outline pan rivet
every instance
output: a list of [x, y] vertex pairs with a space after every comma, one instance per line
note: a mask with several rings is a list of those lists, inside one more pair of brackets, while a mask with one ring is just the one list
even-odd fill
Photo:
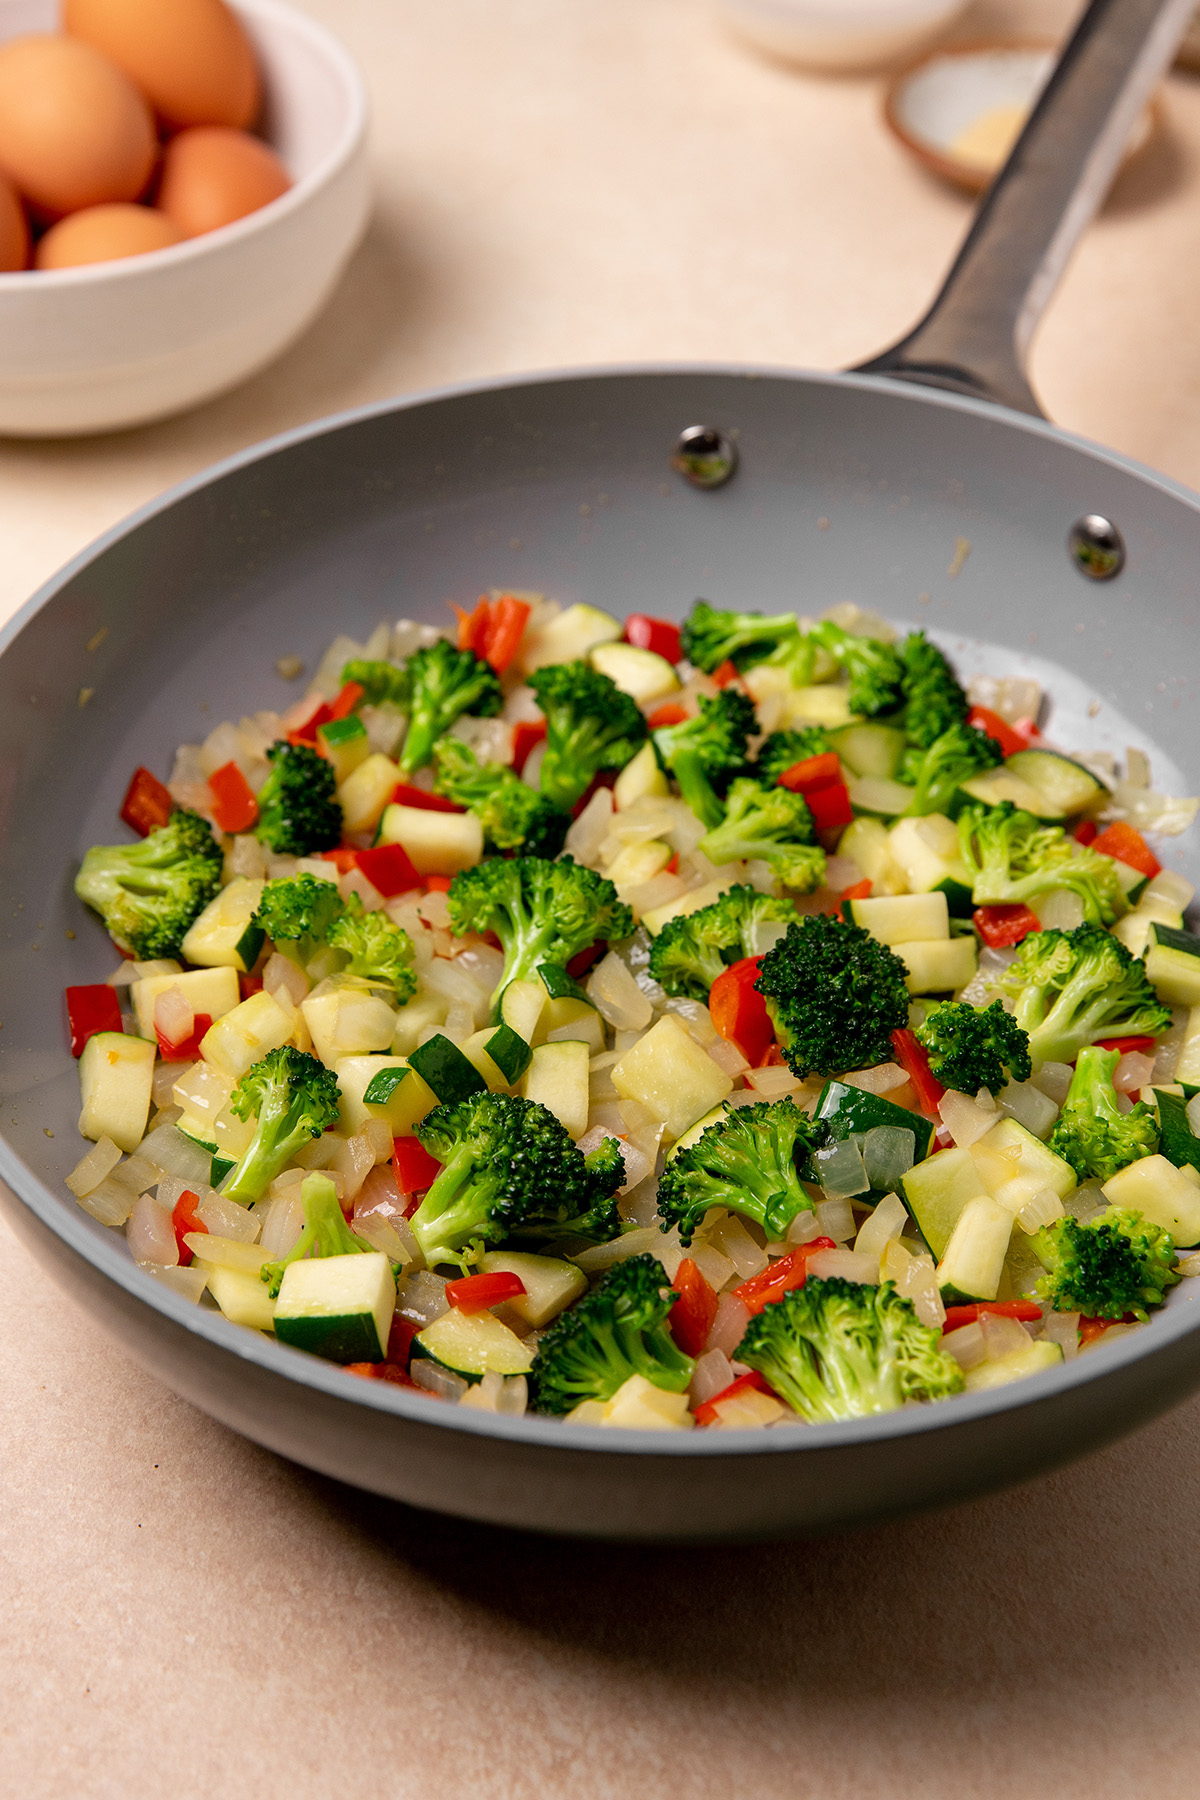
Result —
[[736, 471], [738, 458], [736, 446], [730, 437], [716, 428], [693, 424], [680, 433], [670, 465], [695, 487], [708, 490], [719, 488], [728, 482]]
[[1091, 580], [1102, 581], [1115, 577], [1124, 566], [1126, 555], [1124, 541], [1120, 532], [1110, 521], [1101, 515], [1089, 514], [1077, 520], [1071, 528], [1068, 539], [1069, 552], [1078, 569]]

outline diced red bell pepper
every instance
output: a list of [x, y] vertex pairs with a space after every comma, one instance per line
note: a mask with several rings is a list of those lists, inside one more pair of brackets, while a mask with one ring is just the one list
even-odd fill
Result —
[[448, 1282], [444, 1294], [449, 1305], [466, 1314], [481, 1313], [494, 1306], [527, 1293], [526, 1285], [512, 1272], [481, 1273]]
[[1028, 748], [1028, 738], [1020, 733], [998, 714], [984, 707], [972, 706], [968, 714], [968, 724], [992, 738], [999, 744], [1005, 758]]
[[649, 650], [673, 664], [678, 663], [682, 655], [680, 631], [675, 624], [643, 614], [635, 613], [627, 617], [624, 635], [626, 643]]
[[199, 1204], [199, 1196], [191, 1190], [185, 1190], [180, 1194], [172, 1212], [172, 1225], [178, 1249], [179, 1265], [184, 1267], [189, 1266], [193, 1258], [193, 1253], [183, 1240], [188, 1233], [208, 1234], [208, 1228], [195, 1211]]
[[668, 702], [661, 705], [648, 716], [647, 723], [652, 731], [682, 723], [688, 717], [687, 708], [675, 702]]
[[1116, 1050], [1123, 1056], [1130, 1053], [1149, 1054], [1153, 1052], [1156, 1042], [1153, 1036], [1129, 1036], [1109, 1038], [1097, 1041], [1097, 1047], [1108, 1051]]
[[355, 865], [386, 900], [423, 885], [423, 881], [402, 846], [398, 844], [372, 846], [355, 853]]
[[428, 892], [448, 892], [453, 880], [452, 876], [437, 874], [427, 874], [419, 878]]
[[1006, 904], [977, 908], [973, 915], [973, 922], [985, 944], [992, 948], [1005, 948], [1021, 943], [1027, 935], [1041, 930], [1041, 925], [1035, 914], [1024, 904]]
[[455, 606], [459, 619], [458, 648], [471, 650], [488, 663], [499, 674], [506, 670], [516, 655], [531, 609], [530, 604], [511, 595], [502, 595], [492, 602], [482, 595], [470, 615]]
[[847, 787], [843, 783], [807, 791], [803, 794], [818, 832], [838, 830], [852, 822], [854, 815]]
[[1139, 832], [1125, 822], [1113, 822], [1095, 838], [1091, 846], [1094, 850], [1118, 860], [1151, 879], [1161, 872], [1161, 865]]
[[674, 875], [678, 873], [679, 863], [679, 856], [678, 852], [674, 852], [668, 862], [664, 867], [662, 873]]
[[350, 846], [339, 846], [339, 847], [314, 853], [319, 859], [330, 861], [336, 868], [339, 875], [348, 874], [358, 866], [356, 850]]
[[139, 766], [134, 772], [120, 809], [120, 818], [143, 837], [168, 822], [174, 803], [167, 787], [144, 766]]
[[1119, 1320], [1094, 1317], [1081, 1317], [1079, 1324], [1079, 1343], [1081, 1347], [1091, 1343], [1103, 1335], [1116, 1324], [1137, 1322], [1134, 1314], [1126, 1314]]
[[741, 959], [722, 972], [714, 983], [709, 996], [709, 1005], [713, 1026], [722, 1037], [735, 1045], [752, 1066], [757, 1066], [775, 1040], [775, 1030], [769, 1015], [765, 999], [756, 989], [762, 957]]
[[244, 1000], [263, 990], [263, 979], [259, 976], [239, 972], [238, 977], [240, 998]]
[[1076, 827], [1073, 834], [1075, 841], [1086, 847], [1093, 845], [1099, 834], [1099, 828], [1093, 820], [1083, 820]]
[[155, 1033], [160, 1054], [164, 1061], [174, 1062], [195, 1061], [200, 1057], [200, 1045], [203, 1038], [212, 1027], [212, 1019], [210, 1015], [203, 1013], [193, 1014], [193, 1029], [187, 1038], [179, 1043], [166, 1038], [155, 1026]]
[[478, 655], [486, 633], [490, 601], [482, 594], [470, 614], [452, 602], [452, 607], [458, 618], [457, 647], [461, 650], [471, 650]]
[[231, 760], [216, 770], [209, 778], [209, 787], [213, 797], [213, 816], [219, 829], [230, 834], [247, 832], [258, 818], [258, 806], [253, 790], [237, 763]]
[[65, 992], [72, 1056], [79, 1057], [91, 1036], [106, 1032], [121, 1032], [123, 1028], [119, 1001], [115, 990], [105, 983], [66, 987]]
[[523, 772], [525, 764], [536, 745], [544, 741], [548, 732], [545, 719], [537, 721], [522, 721], [516, 725], [514, 732], [513, 769], [520, 776]]
[[328, 706], [329, 719], [322, 723], [328, 723], [344, 718], [355, 710], [365, 695], [366, 689], [358, 682], [351, 681], [344, 684], [338, 695]]
[[773, 1391], [759, 1371], [751, 1370], [739, 1376], [724, 1389], [693, 1410], [697, 1425], [706, 1426], [715, 1423], [719, 1417], [717, 1409], [720, 1404], [748, 1390], [756, 1390], [772, 1396]]
[[391, 796], [391, 803], [407, 806], [415, 809], [446, 813], [464, 813], [467, 809], [443, 796], [435, 794], [412, 784], [401, 782], [394, 787]]
[[870, 880], [865, 879], [844, 889], [839, 896], [841, 902], [851, 901], [870, 898], [873, 884]]
[[569, 960], [566, 966], [567, 972], [573, 979], [579, 981], [607, 951], [607, 941], [600, 941], [579, 952]]
[[935, 1117], [946, 1089], [931, 1071], [928, 1055], [914, 1033], [905, 1027], [892, 1032], [891, 1039], [895, 1059], [908, 1076], [923, 1110]]
[[739, 677], [739, 671], [732, 659], [726, 659], [713, 670], [710, 678], [719, 689], [725, 688]]
[[321, 725], [332, 722], [334, 715], [330, 705], [322, 701], [304, 724], [287, 732], [287, 741], [291, 744], [315, 747], [317, 730]]
[[835, 1241], [827, 1237], [819, 1237], [797, 1247], [733, 1290], [734, 1295], [754, 1316], [762, 1312], [767, 1305], [779, 1300], [788, 1292], [805, 1284], [809, 1258], [819, 1251], [837, 1249]]
[[966, 1304], [947, 1307], [942, 1333], [947, 1333], [975, 1322], [985, 1313], [1032, 1323], [1041, 1319], [1042, 1311], [1035, 1303], [1024, 1301], [996, 1302]]
[[843, 785], [840, 760], [835, 752], [828, 752], [803, 759], [785, 770], [777, 779], [777, 784], [806, 796], [809, 792], [832, 786]]
[[406, 1371], [409, 1365], [412, 1342], [419, 1328], [416, 1323], [395, 1311], [392, 1319], [386, 1351], [386, 1364], [398, 1366], [401, 1371]]
[[[398, 1187], [402, 1194], [415, 1196], [430, 1187], [440, 1172], [442, 1166], [415, 1137], [396, 1137], [393, 1142], [392, 1165]], [[410, 1216], [416, 1209], [415, 1200], [406, 1210], [406, 1216]]]
[[718, 1310], [718, 1295], [693, 1259], [685, 1258], [679, 1265], [672, 1285], [679, 1295], [669, 1314], [670, 1329], [677, 1345], [687, 1356], [698, 1357], [703, 1351]]

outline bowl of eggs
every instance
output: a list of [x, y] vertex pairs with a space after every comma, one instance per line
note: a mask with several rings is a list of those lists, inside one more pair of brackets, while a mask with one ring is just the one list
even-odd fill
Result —
[[329, 298], [366, 225], [369, 208], [365, 88], [352, 58], [328, 31], [276, 0], [0, 0], [0, 435], [71, 436], [127, 427], [183, 411], [237, 384], [275, 358], [303, 332]]

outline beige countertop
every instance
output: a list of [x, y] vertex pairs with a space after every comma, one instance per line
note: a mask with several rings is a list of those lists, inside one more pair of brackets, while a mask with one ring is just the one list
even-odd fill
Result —
[[[29, 1800], [367, 1796], [767, 1796], [805, 1800], [990, 1800], [1003, 1790], [1094, 1800], [1194, 1795], [1200, 1739], [1200, 1554], [1196, 1522], [1200, 1401], [1071, 1470], [1009, 1496], [836, 1540], [759, 1548], [636, 1550], [524, 1539], [406, 1511], [305, 1473], [217, 1427], [123, 1358], [0, 1227], [0, 1791]], [[302, 0], [358, 53], [374, 92], [378, 204], [373, 228], [327, 314], [286, 358], [241, 390], [179, 421], [89, 442], [0, 445], [0, 618], [94, 535], [156, 492], [230, 451], [323, 413], [411, 388], [531, 367], [668, 358], [844, 366], [898, 336], [933, 291], [968, 219], [967, 203], [911, 166], [882, 130], [876, 80], [815, 81], [768, 65], [729, 42], [695, 0]], [[1053, 417], [1200, 487], [1200, 335], [1194, 328], [1200, 256], [1200, 82], [1174, 79], [1166, 92], [1167, 137], [1128, 173], [1079, 254], [1038, 340], [1033, 377]], [[1061, 24], [1074, 9], [1055, 0], [993, 0], [970, 15], [969, 31]]]

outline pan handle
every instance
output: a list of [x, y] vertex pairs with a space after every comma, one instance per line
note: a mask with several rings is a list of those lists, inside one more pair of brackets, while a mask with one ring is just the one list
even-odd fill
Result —
[[857, 369], [968, 394], [1043, 417], [1023, 365], [1033, 333], [1077, 242], [1106, 195], [1133, 128], [1154, 87], [1172, 59], [1195, 8], [1195, 0], [1092, 0], [1003, 168], [989, 190], [941, 290], [923, 319], [901, 341]]

